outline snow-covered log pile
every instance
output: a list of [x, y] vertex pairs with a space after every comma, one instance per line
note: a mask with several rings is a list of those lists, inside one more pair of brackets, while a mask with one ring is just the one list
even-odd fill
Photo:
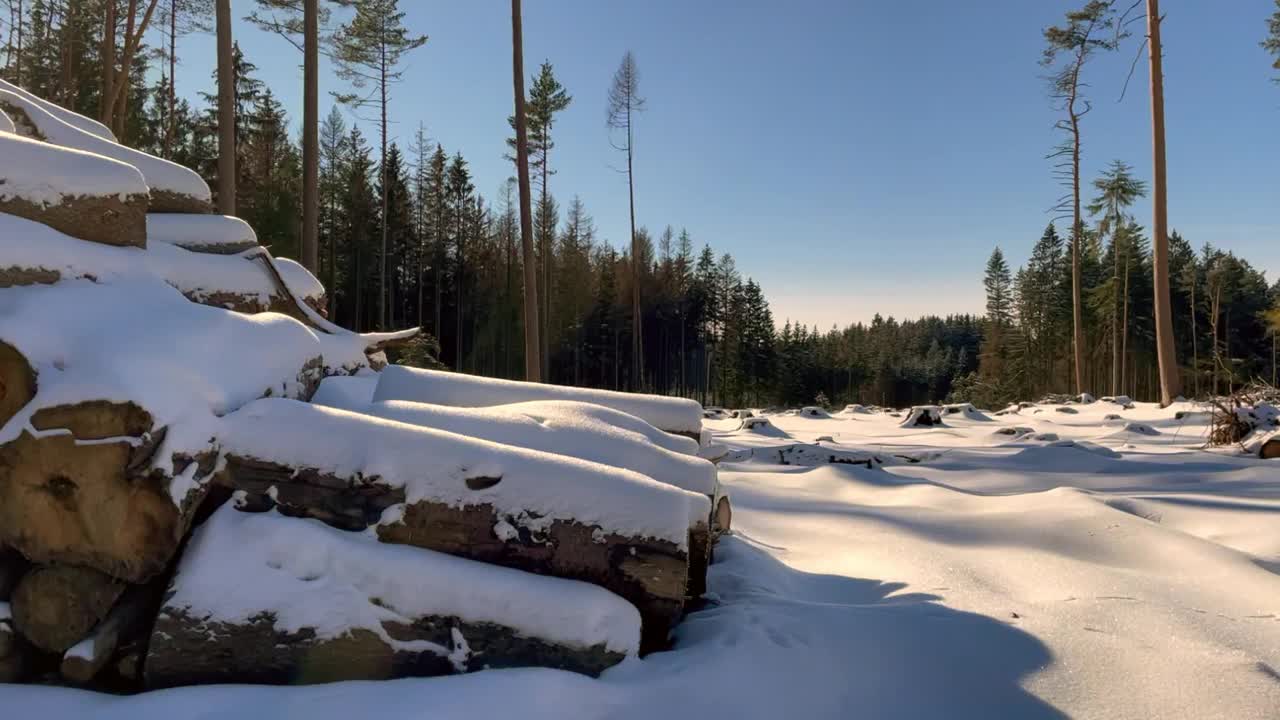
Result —
[[545, 665], [594, 675], [630, 656], [664, 647], [685, 609], [703, 596], [713, 543], [730, 526], [731, 510], [712, 463], [699, 457], [702, 409], [693, 401], [500, 381], [387, 366], [382, 348], [411, 338], [417, 330], [361, 335], [336, 327], [323, 316], [325, 289], [302, 265], [272, 257], [242, 220], [209, 213], [209, 188], [191, 171], [118, 145], [105, 127], [0, 82], [0, 682], [30, 679], [129, 689], [210, 682], [313, 682], [453, 673], [489, 668]]

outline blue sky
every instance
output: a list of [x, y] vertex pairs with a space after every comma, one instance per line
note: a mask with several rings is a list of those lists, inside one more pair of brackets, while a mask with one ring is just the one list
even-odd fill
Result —
[[[992, 248], [1000, 245], [1015, 266], [1024, 261], [1059, 194], [1044, 156], [1058, 139], [1038, 63], [1042, 29], [1078, 3], [1053, 0], [878, 2], [859, 0], [653, 0], [625, 3], [608, 0], [525, 0], [525, 63], [530, 73], [548, 59], [575, 101], [556, 121], [552, 190], [563, 201], [580, 194], [602, 237], [620, 246], [627, 237], [627, 189], [603, 121], [608, 82], [626, 48], [635, 53], [649, 110], [637, 120], [636, 195], [638, 222], [657, 232], [668, 223], [735, 257], [739, 270], [761, 282], [777, 317], [828, 327], [883, 314], [901, 317], [982, 310], [981, 271]], [[1280, 273], [1280, 145], [1280, 89], [1260, 42], [1273, 0], [1165, 2], [1166, 81], [1171, 225], [1197, 246], [1207, 241], [1238, 252], [1275, 277]], [[408, 26], [431, 39], [410, 57], [402, 84], [394, 88], [391, 112], [403, 148], [421, 120], [431, 137], [470, 161], [478, 189], [493, 198], [512, 168], [503, 158], [511, 104], [509, 3], [498, 0], [401, 0]], [[1124, 159], [1147, 178], [1151, 161], [1144, 58], [1122, 103], [1117, 98], [1140, 41], [1134, 37], [1117, 53], [1100, 58], [1086, 72], [1095, 109], [1083, 123], [1085, 177], [1090, 178], [1113, 159]], [[242, 48], [297, 122], [301, 112], [300, 56], [284, 41], [240, 23], [235, 30]], [[179, 92], [190, 97], [211, 83], [213, 38], [195, 35], [182, 41]], [[328, 71], [321, 79], [322, 113], [328, 112], [328, 92], [345, 89]], [[233, 14], [248, 14], [249, 0], [233, 0]], [[1149, 204], [1134, 210], [1147, 223]]]

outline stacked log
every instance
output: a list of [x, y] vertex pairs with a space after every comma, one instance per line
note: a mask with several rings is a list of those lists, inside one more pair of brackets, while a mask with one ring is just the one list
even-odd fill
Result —
[[[0, 155], [6, 159], [0, 166], [0, 212], [40, 222], [73, 237], [103, 244], [144, 247], [146, 235], [145, 218], [149, 189], [136, 169], [123, 163], [81, 151], [46, 144], [11, 134], [0, 134]], [[44, 172], [59, 178], [54, 184], [33, 173], [32, 168], [41, 168]]]
[[[382, 542], [404, 544], [534, 573], [592, 582], [625, 598], [639, 609], [644, 625], [644, 651], [662, 648], [685, 603], [689, 584], [690, 531], [711, 516], [707, 496], [668, 486], [631, 472], [434, 430], [296, 402], [269, 399], [257, 401], [228, 416], [218, 440], [226, 459], [226, 470], [217, 481], [244, 494], [252, 508], [278, 507], [282, 514], [314, 518], [346, 530], [372, 527]], [[325, 450], [315, 450], [310, 438], [327, 437]]]
[[[148, 687], [225, 682], [291, 684], [449, 674], [482, 669], [539, 665], [595, 675], [636, 652], [640, 631], [637, 611], [622, 599], [591, 585], [529, 574], [413, 548], [384, 545], [364, 534], [347, 533], [274, 513], [248, 514], [225, 505], [197, 532], [173, 580], [156, 621], [145, 666]], [[307, 561], [309, 552], [324, 558], [323, 564]]]

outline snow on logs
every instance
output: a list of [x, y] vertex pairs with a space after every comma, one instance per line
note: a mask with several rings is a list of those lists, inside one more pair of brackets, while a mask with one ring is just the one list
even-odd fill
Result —
[[[5, 412], [13, 414], [0, 430], [0, 540], [36, 562], [84, 566], [130, 582], [143, 582], [165, 568], [185, 534], [200, 487], [214, 468], [213, 431], [217, 417], [265, 394], [306, 397], [325, 373], [356, 370], [365, 364], [361, 336], [322, 336], [283, 315], [245, 316], [191, 303], [161, 281], [135, 278], [128, 282], [94, 284], [77, 282], [3, 289], [7, 313], [0, 332], [6, 371], [19, 379], [16, 387], [6, 380]], [[7, 392], [26, 384], [17, 397], [31, 400], [10, 409]]]
[[646, 650], [661, 647], [682, 610], [688, 589], [690, 529], [711, 515], [708, 497], [671, 487], [634, 472], [355, 413], [284, 400], [264, 398], [225, 417], [217, 437], [227, 465], [220, 481], [244, 494], [247, 509], [279, 508], [283, 514], [317, 518], [342, 529], [357, 530], [369, 525], [384, 542], [409, 545], [535, 573], [585, 581], [602, 586], [634, 603], [643, 618]]
[[560, 386], [487, 378], [397, 366], [391, 366], [382, 373], [374, 395], [374, 401], [401, 400], [460, 407], [482, 407], [543, 400], [562, 400], [592, 403], [623, 412], [636, 417], [663, 431], [700, 441], [702, 409], [698, 403], [687, 399]]
[[[202, 254], [162, 241], [149, 244], [144, 253], [134, 249], [85, 244], [76, 238], [29, 220], [5, 214], [0, 204], [0, 287], [38, 283], [50, 284], [64, 279], [89, 278], [99, 282], [130, 279], [139, 276], [158, 278], [180, 291], [190, 301], [245, 313], [280, 312], [308, 324], [314, 324], [298, 304], [305, 301], [313, 309], [323, 298], [323, 287], [315, 297], [317, 282], [306, 270], [291, 261], [271, 258], [264, 248], [255, 247], [236, 255]], [[204, 218], [219, 218], [223, 216], [176, 215], [202, 225]], [[294, 293], [294, 285], [308, 295]], [[149, 224], [156, 215], [150, 214], [145, 216]]]
[[[706, 460], [672, 450], [691, 441], [659, 431], [635, 417], [604, 407], [579, 402], [557, 401], [530, 402], [484, 408], [459, 408], [402, 401], [385, 401], [367, 404], [357, 403], [342, 408], [386, 419], [444, 431], [488, 441], [582, 459], [636, 472], [668, 485], [707, 496], [714, 505], [721, 498], [715, 465]], [[705, 578], [710, 558], [713, 515], [696, 523], [690, 530], [689, 596], [696, 598], [705, 593]]]
[[0, 79], [0, 89], [14, 93], [50, 113], [59, 119], [83, 131], [112, 142], [118, 141], [110, 129], [100, 122], [91, 118], [84, 116], [42, 99], [18, 86]]
[[146, 215], [146, 229], [148, 242], [175, 245], [194, 252], [220, 254], [235, 254], [259, 245], [256, 234], [248, 223], [237, 217], [212, 214], [167, 213], [151, 212]]
[[[0, 212], [41, 223], [73, 237], [98, 243], [143, 247], [146, 243], [145, 215], [148, 199], [148, 188], [138, 170], [128, 164], [90, 153], [46, 144], [8, 133], [0, 133], [0, 156], [5, 159], [0, 165]], [[29, 239], [11, 238], [15, 242], [31, 243]]]
[[596, 675], [639, 650], [640, 616], [631, 604], [604, 589], [586, 583], [536, 575], [415, 548], [383, 544], [366, 534], [341, 532], [315, 522], [269, 513], [243, 513], [225, 505], [196, 531], [174, 577], [154, 628], [145, 666], [148, 687], [225, 682], [291, 684], [449, 674], [491, 668], [543, 666]]
[[[122, 145], [76, 126], [49, 110], [46, 103], [38, 102], [28, 93], [19, 92], [0, 86], [0, 111], [4, 111], [14, 123], [18, 134], [54, 145], [77, 150], [116, 160], [134, 167], [140, 172], [150, 190], [149, 209], [155, 212], [194, 213], [212, 213], [211, 194], [206, 183], [197, 173], [180, 165]], [[21, 171], [30, 174], [47, 174], [32, 171], [43, 166], [19, 164]]]

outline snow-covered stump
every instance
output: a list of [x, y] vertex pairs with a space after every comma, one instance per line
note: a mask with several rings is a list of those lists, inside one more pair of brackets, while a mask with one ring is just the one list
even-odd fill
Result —
[[702, 408], [697, 402], [687, 399], [532, 383], [479, 377], [456, 373], [395, 366], [390, 366], [382, 373], [374, 394], [374, 401], [400, 400], [459, 407], [487, 407], [533, 401], [559, 400], [585, 402], [610, 408], [636, 417], [665, 432], [686, 437], [701, 444]]
[[646, 651], [663, 646], [686, 601], [690, 571], [690, 532], [711, 515], [707, 496], [671, 487], [631, 471], [378, 418], [291, 401], [265, 399], [253, 403], [226, 417], [217, 441], [228, 460], [222, 483], [247, 493], [247, 509], [279, 508], [282, 513], [325, 520], [343, 529], [355, 529], [367, 521], [381, 541], [419, 547], [530, 572], [589, 582], [604, 587], [632, 602], [642, 613]]
[[[3, 132], [0, 136], [0, 156], [5, 159], [0, 165], [0, 212], [39, 222], [75, 238], [110, 245], [145, 247], [148, 189], [139, 171], [124, 163], [88, 153], [46, 144]], [[0, 287], [14, 283], [5, 281], [6, 269], [0, 269]]]
[[367, 534], [340, 532], [316, 522], [266, 513], [243, 513], [224, 505], [197, 531], [174, 576], [154, 628], [145, 665], [148, 688], [204, 683], [247, 683], [296, 684], [452, 674], [490, 668], [542, 666], [596, 675], [639, 650], [640, 616], [627, 601], [590, 584], [535, 575], [416, 548], [382, 544]]
[[916, 406], [911, 408], [910, 413], [900, 426], [905, 428], [942, 426], [944, 424], [942, 418], [941, 408], [937, 406]]

